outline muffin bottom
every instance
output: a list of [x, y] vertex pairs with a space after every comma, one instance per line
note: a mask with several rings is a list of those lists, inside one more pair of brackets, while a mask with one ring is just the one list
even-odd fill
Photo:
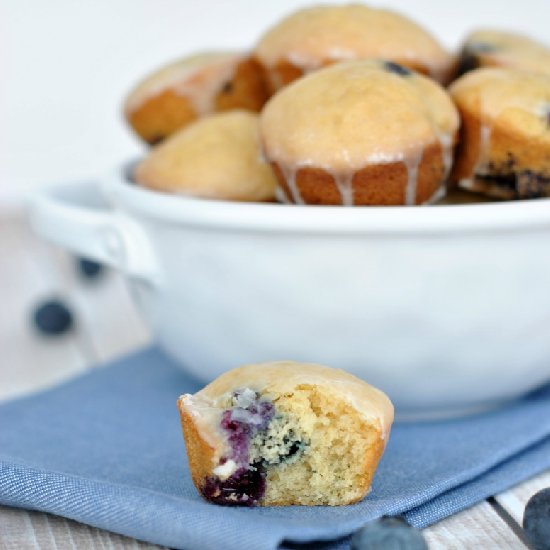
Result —
[[440, 143], [433, 143], [427, 147], [417, 156], [412, 156], [406, 161], [370, 164], [350, 175], [334, 174], [323, 168], [310, 166], [300, 167], [294, 170], [273, 161], [272, 165], [280, 186], [280, 198], [283, 202], [318, 205], [382, 205], [387, 206], [425, 204], [440, 198], [445, 192], [445, 179], [448, 174], [452, 157], [450, 147], [445, 147]]
[[485, 121], [478, 115], [462, 108], [462, 129], [451, 179], [464, 189], [504, 200], [550, 197], [550, 157], [548, 153], [548, 145], [542, 141], [522, 134], [502, 121]]

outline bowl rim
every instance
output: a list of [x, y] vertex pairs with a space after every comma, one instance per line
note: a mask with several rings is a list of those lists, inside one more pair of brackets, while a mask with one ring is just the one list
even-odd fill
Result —
[[291, 205], [276, 203], [259, 203], [230, 201], [164, 193], [140, 187], [130, 182], [128, 162], [102, 180], [101, 187], [106, 198], [119, 208], [160, 221], [168, 222], [172, 224], [241, 230], [337, 234], [341, 233], [358, 234], [366, 233], [389, 234], [418, 234], [511, 231], [550, 227], [550, 198], [483, 203], [429, 206], [352, 206]]

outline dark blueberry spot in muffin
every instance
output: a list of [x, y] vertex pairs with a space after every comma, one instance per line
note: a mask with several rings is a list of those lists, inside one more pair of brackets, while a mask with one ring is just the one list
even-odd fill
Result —
[[400, 76], [409, 76], [414, 73], [409, 69], [405, 67], [400, 64], [390, 61], [384, 61], [384, 69], [389, 72], [396, 74]]
[[457, 71], [457, 76], [460, 76], [477, 68], [480, 66], [478, 58], [471, 54], [462, 53], [464, 54], [460, 55]]
[[74, 319], [70, 309], [63, 301], [56, 299], [52, 299], [39, 304], [33, 313], [33, 319], [36, 329], [41, 333], [50, 336], [57, 336], [67, 332], [74, 326]]
[[527, 536], [533, 547], [538, 550], [550, 549], [550, 487], [541, 490], [531, 497], [526, 506], [523, 519], [523, 526]]
[[458, 68], [457, 69], [458, 76], [465, 74], [465, 73], [476, 69], [482, 66], [478, 55], [485, 53], [489, 53], [495, 51], [496, 47], [492, 44], [484, 42], [470, 42], [464, 46], [459, 56]]
[[428, 550], [428, 546], [421, 532], [411, 526], [401, 517], [389, 517], [385, 516], [367, 524], [356, 532], [353, 536], [351, 542], [351, 550], [368, 550], [382, 548], [389, 548], [413, 550]]
[[491, 174], [489, 175], [476, 175], [476, 179], [489, 183], [502, 189], [511, 191], [515, 192], [516, 188], [516, 178], [515, 174], [505, 174], [501, 175], [497, 174]]
[[550, 175], [547, 175], [535, 172], [531, 170], [525, 170], [517, 173], [517, 194], [520, 199], [528, 199], [544, 197], [550, 197]]
[[232, 92], [233, 90], [233, 82], [231, 81], [227, 81], [222, 88], [221, 93], [228, 94]]
[[280, 455], [280, 462], [287, 461], [295, 456], [299, 453], [304, 449], [305, 445], [303, 442], [299, 441], [295, 441], [291, 443], [290, 448], [289, 448], [287, 453], [283, 455]]
[[165, 138], [165, 136], [159, 135], [155, 135], [147, 139], [147, 142], [152, 146], [156, 145], [162, 142]]
[[234, 506], [238, 505], [243, 506], [253, 506], [261, 499], [265, 492], [265, 472], [260, 469], [251, 469], [242, 467], [238, 469], [227, 480], [222, 480], [216, 477], [211, 477], [207, 479], [201, 490], [204, 497], [211, 502], [222, 505]]
[[[550, 175], [540, 173], [529, 170], [523, 170], [516, 172], [504, 172], [494, 171], [488, 174], [476, 174], [476, 179], [482, 181], [489, 183], [495, 187], [510, 193], [510, 198], [523, 199], [531, 199], [545, 197], [550, 197]], [[513, 161], [508, 160], [503, 166], [509, 162], [513, 165]]]
[[466, 45], [465, 49], [466, 49], [473, 53], [488, 53], [493, 52], [498, 49], [495, 45], [487, 42], [479, 41], [473, 41], [475, 42], [470, 42]]
[[76, 265], [78, 274], [85, 280], [94, 280], [100, 277], [104, 273], [104, 268], [102, 264], [86, 258], [78, 258]]

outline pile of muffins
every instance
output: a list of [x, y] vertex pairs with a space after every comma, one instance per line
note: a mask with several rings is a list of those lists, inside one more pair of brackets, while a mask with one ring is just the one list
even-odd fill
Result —
[[289, 15], [265, 33], [251, 52], [210, 52], [189, 57], [160, 69], [140, 83], [129, 95], [125, 104], [125, 117], [140, 138], [154, 146], [134, 170], [135, 183], [158, 191], [210, 199], [316, 205], [422, 205], [435, 203], [451, 189], [460, 188], [489, 198], [506, 200], [550, 197], [550, 48], [518, 34], [494, 30], [479, 30], [468, 35], [458, 55], [451, 55], [427, 31], [409, 19], [392, 11], [357, 4], [306, 8]]

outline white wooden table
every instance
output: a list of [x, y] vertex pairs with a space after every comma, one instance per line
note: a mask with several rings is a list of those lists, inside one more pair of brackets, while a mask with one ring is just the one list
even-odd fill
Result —
[[[150, 334], [140, 319], [120, 277], [110, 271], [104, 278], [86, 284], [76, 276], [72, 258], [35, 238], [21, 214], [0, 214], [0, 400], [20, 396], [28, 392], [49, 387], [91, 368], [98, 363], [130, 351], [150, 341]], [[550, 471], [532, 480], [426, 529], [425, 535], [431, 549], [519, 549], [526, 548], [514, 530], [521, 521], [524, 505], [532, 494], [544, 487], [550, 486]], [[48, 514], [0, 507], [0, 550], [53, 549], [57, 550], [90, 548], [109, 549], [157, 549], [161, 547], [137, 541]], [[50, 339], [40, 337], [31, 329], [30, 320], [32, 309], [38, 301], [52, 296], [60, 296], [70, 303], [76, 315], [77, 329], [62, 337]]]

